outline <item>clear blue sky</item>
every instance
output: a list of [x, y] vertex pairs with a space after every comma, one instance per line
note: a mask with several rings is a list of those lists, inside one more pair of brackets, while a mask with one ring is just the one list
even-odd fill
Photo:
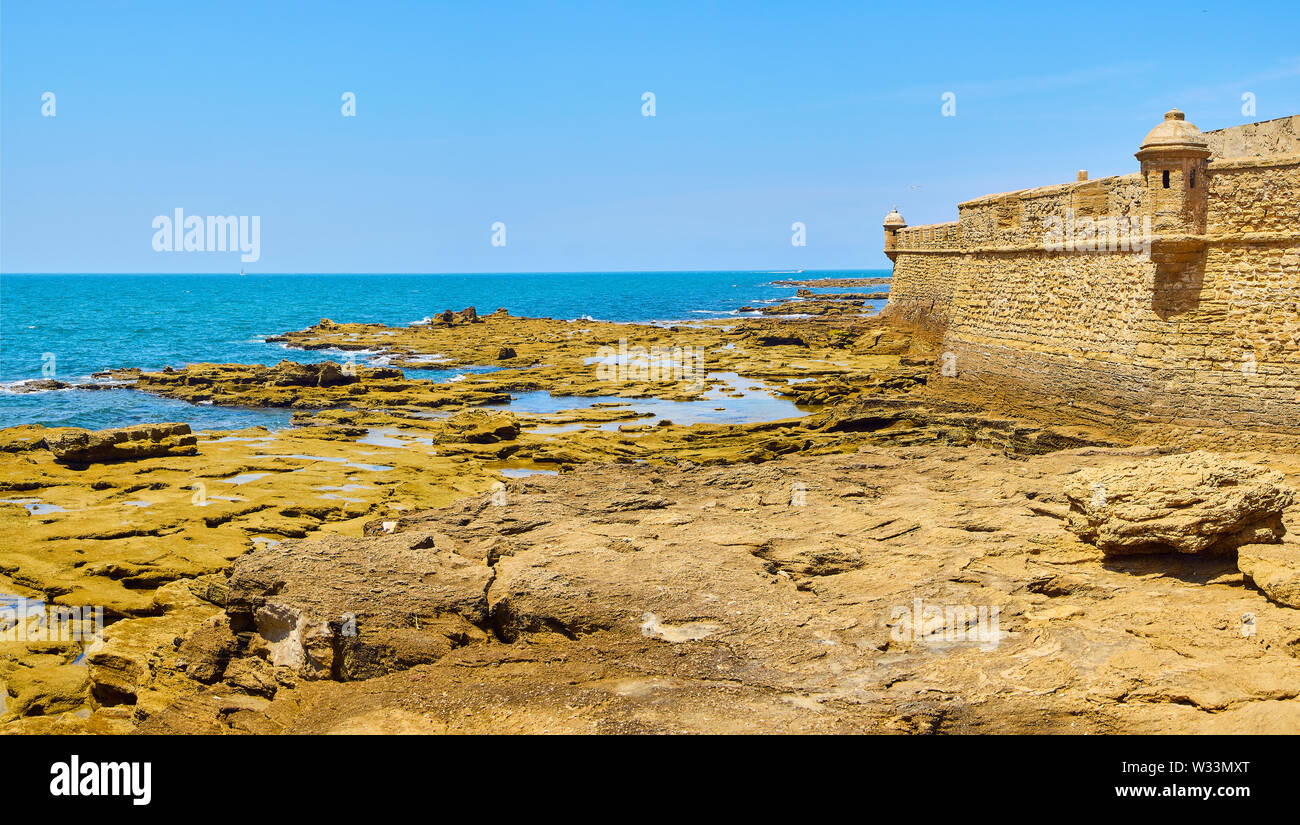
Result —
[[[250, 272], [432, 272], [884, 267], [880, 220], [895, 202], [911, 224], [956, 219], [956, 202], [982, 194], [1066, 181], [1084, 167], [1095, 177], [1137, 170], [1132, 152], [1166, 109], [1177, 105], [1203, 130], [1300, 113], [1300, 5], [1295, 1], [1037, 4], [809, 3], [493, 3], [84, 2], [6, 0], [0, 12], [0, 270], [7, 272], [232, 272], [240, 267], [236, 253], [155, 253], [151, 220], [180, 206], [190, 215], [261, 215], [261, 259]], [[356, 93], [357, 117], [342, 117], [340, 96]], [[790, 245], [795, 220], [807, 224], [807, 246]], [[507, 225], [506, 247], [489, 243], [495, 220]], [[42, 117], [42, 93], [56, 94], [56, 117]], [[956, 117], [941, 116], [943, 93], [956, 94]], [[656, 94], [656, 117], [643, 117], [641, 95]], [[1256, 95], [1257, 115], [1240, 112], [1246, 91]]]

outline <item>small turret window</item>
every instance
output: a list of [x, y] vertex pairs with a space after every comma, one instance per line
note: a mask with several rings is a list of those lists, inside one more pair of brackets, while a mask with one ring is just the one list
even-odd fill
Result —
[[1190, 171], [1189, 188], [1195, 189], [1196, 185], [1196, 181], [1197, 177], [1195, 168]]
[[1169, 170], [1164, 170], [1162, 173], [1163, 188], [1170, 188], [1170, 174]]

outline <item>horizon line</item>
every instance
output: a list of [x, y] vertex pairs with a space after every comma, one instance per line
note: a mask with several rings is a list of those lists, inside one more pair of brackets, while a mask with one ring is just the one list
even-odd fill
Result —
[[[553, 275], [616, 274], [758, 273], [769, 274], [797, 274], [809, 272], [865, 272], [892, 271], [892, 267], [874, 268], [867, 267], [847, 268], [827, 268], [814, 267], [799, 269], [627, 269], [474, 271], [470, 272], [442, 271], [355, 272], [349, 271], [293, 272], [266, 272], [244, 273], [244, 276], [255, 275], [299, 275], [303, 276], [330, 275]], [[9, 276], [112, 275], [135, 276], [230, 276], [239, 277], [241, 273], [229, 272], [123, 272], [115, 271], [93, 272], [0, 272], [0, 277]]]

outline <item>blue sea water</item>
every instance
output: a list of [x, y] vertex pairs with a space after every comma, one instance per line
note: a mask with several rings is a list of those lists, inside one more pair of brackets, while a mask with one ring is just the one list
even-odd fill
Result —
[[[295, 351], [263, 341], [266, 336], [302, 329], [326, 317], [339, 322], [376, 322], [402, 326], [442, 311], [474, 306], [483, 314], [503, 306], [515, 315], [628, 322], [679, 321], [738, 316], [739, 307], [793, 298], [796, 288], [772, 286], [772, 280], [888, 276], [888, 270], [804, 271], [799, 273], [766, 271], [489, 274], [413, 274], [143, 275], [97, 274], [0, 276], [0, 427], [29, 424], [99, 428], [147, 422], [182, 421], [200, 429], [288, 425], [289, 411], [213, 407], [157, 398], [128, 390], [66, 390], [32, 393], [4, 392], [12, 383], [46, 377], [42, 367], [52, 362], [54, 378], [71, 383], [90, 381], [91, 373], [112, 368], [139, 367], [152, 370], [198, 362], [272, 364], [284, 359], [305, 362], [340, 359], [340, 353]], [[459, 370], [408, 370], [408, 375], [441, 381], [451, 379]]]

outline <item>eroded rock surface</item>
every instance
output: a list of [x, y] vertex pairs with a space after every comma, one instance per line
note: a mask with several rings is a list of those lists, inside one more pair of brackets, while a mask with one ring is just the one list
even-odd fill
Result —
[[258, 551], [236, 562], [231, 572], [226, 608], [232, 632], [254, 631], [257, 640], [250, 650], [276, 667], [286, 667], [305, 679], [361, 680], [437, 660], [454, 648], [487, 638], [488, 608], [486, 589], [492, 573], [486, 565], [439, 547], [432, 536], [415, 532], [370, 539], [329, 536]]
[[1280, 518], [1282, 512], [1295, 498], [1278, 471], [1228, 460], [1210, 453], [1196, 452], [1188, 454], [1165, 456], [1119, 468], [1081, 470], [1064, 488], [1071, 507], [1070, 529], [1108, 555], [1143, 553], [1226, 553], [1244, 544], [1278, 542], [1284, 533]]
[[[298, 542], [256, 552], [236, 563], [227, 618], [255, 635], [226, 669], [238, 677], [200, 685], [140, 721], [141, 732], [1054, 732], [1300, 730], [1300, 613], [1271, 601], [1248, 583], [1229, 556], [1134, 556], [1111, 560], [1064, 529], [1067, 505], [1058, 492], [1080, 465], [1121, 473], [1141, 450], [1083, 448], [1016, 460], [982, 447], [917, 446], [716, 467], [587, 466], [568, 475], [512, 481], [503, 492], [366, 526], [371, 538]], [[301, 624], [329, 627], [331, 653], [344, 638], [334, 628], [345, 613], [354, 613], [357, 650], [393, 650], [395, 633], [421, 655], [371, 655], [362, 679], [325, 666], [304, 672], [306, 656], [278, 662], [274, 636]], [[279, 619], [258, 626], [257, 612], [274, 603]]]

